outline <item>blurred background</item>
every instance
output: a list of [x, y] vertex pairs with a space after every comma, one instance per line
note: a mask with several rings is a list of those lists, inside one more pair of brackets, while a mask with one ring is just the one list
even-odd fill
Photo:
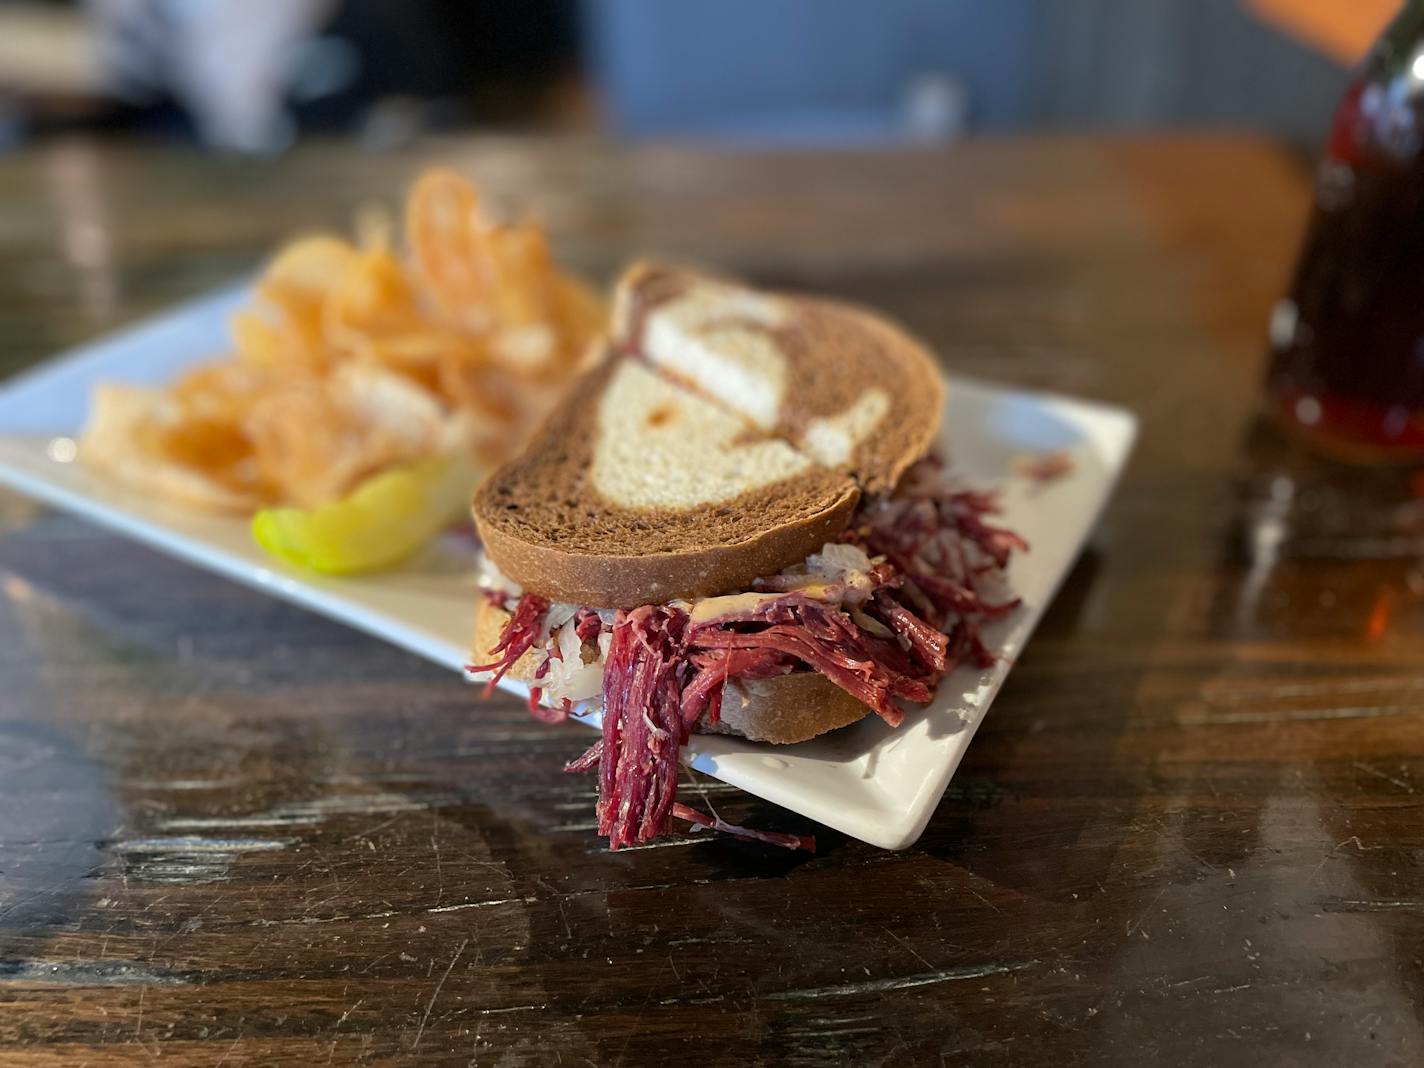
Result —
[[396, 147], [426, 132], [472, 129], [546, 129], [610, 132], [625, 137], [691, 137], [807, 147], [944, 143], [982, 132], [1046, 129], [1245, 128], [1309, 149], [1318, 145], [1351, 65], [1398, 6], [1393, 0], [724, 0], [703, 4], [602, 0], [0, 0], [0, 151], [75, 131], [192, 143], [225, 152], [273, 155], [310, 136], [354, 138], [376, 150]]

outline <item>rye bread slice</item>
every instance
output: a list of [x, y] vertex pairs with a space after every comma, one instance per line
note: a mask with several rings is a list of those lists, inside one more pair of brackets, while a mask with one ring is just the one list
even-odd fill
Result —
[[641, 261], [626, 271], [616, 288], [612, 329], [618, 348], [644, 359], [684, 386], [786, 439], [822, 466], [846, 472], [869, 494], [891, 492], [905, 470], [926, 453], [937, 431], [944, 402], [944, 385], [934, 360], [925, 347], [882, 318], [852, 305], [807, 296], [761, 292], [722, 277], [676, 266]]
[[778, 438], [656, 374], [641, 363], [611, 352], [577, 381], [523, 454], [494, 473], [476, 493], [472, 511], [486, 551], [503, 573], [523, 587], [553, 600], [597, 607], [631, 607], [746, 588], [757, 577], [778, 572], [834, 539], [847, 526], [860, 496], [858, 485], [842, 471], [823, 468]]

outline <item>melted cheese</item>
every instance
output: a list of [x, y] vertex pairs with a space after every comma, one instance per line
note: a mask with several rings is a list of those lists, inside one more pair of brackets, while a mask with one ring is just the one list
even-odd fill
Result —
[[795, 586], [795, 591], [811, 599], [826, 601], [831, 599], [831, 585], [824, 582], [811, 581], [803, 585]]
[[763, 603], [785, 595], [780, 593], [761, 593], [749, 592], [701, 599], [692, 605], [689, 615], [692, 624], [701, 624], [726, 616], [753, 612]]
[[814, 600], [830, 601], [832, 589], [830, 584], [818, 581], [812, 576], [806, 576], [807, 584], [797, 586], [792, 590], [777, 592], [749, 592], [706, 598], [694, 602], [689, 611], [690, 620], [694, 624], [701, 624], [725, 617], [753, 612], [764, 603], [783, 597], [789, 592], [796, 592]]

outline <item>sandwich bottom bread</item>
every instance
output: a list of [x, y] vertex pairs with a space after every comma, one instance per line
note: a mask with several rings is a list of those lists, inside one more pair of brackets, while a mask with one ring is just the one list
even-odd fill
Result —
[[530, 711], [545, 722], [563, 722], [576, 706], [602, 708], [604, 736], [566, 770], [600, 770], [599, 824], [613, 847], [644, 842], [664, 832], [673, 816], [735, 834], [794, 848], [815, 848], [813, 839], [729, 826], [676, 803], [678, 753], [689, 732], [716, 732], [780, 745], [803, 741], [875, 714], [896, 727], [905, 717], [901, 702], [927, 703], [943, 675], [962, 664], [986, 667], [995, 659], [980, 630], [1018, 608], [1003, 571], [1013, 553], [1027, 547], [1018, 536], [987, 521], [997, 508], [993, 496], [959, 486], [937, 458], [913, 466], [892, 496], [865, 501], [839, 539], [777, 574], [757, 579], [747, 591], [619, 610], [560, 603], [526, 592], [485, 559], [470, 678], [491, 683], [507, 676], [528, 685]]
[[[870, 713], [870, 708], [815, 671], [793, 672], [761, 679], [751, 678], [729, 678], [724, 685], [715, 722], [704, 717], [693, 728], [700, 732], [729, 734], [774, 744], [792, 744], [853, 723]], [[510, 610], [484, 598], [478, 609], [474, 648], [486, 652], [494, 649], [511, 620]], [[508, 671], [506, 677], [540, 690], [540, 672], [546, 660], [530, 647]]]

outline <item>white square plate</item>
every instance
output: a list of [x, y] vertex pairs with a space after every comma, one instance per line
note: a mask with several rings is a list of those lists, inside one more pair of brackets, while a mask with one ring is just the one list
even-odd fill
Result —
[[[991, 701], [1096, 522], [1132, 446], [1137, 420], [1125, 410], [951, 378], [943, 442], [957, 474], [980, 487], [1001, 486], [1004, 524], [1026, 537], [1032, 549], [1011, 564], [1010, 581], [1025, 603], [1017, 613], [985, 634], [1001, 659], [986, 671], [962, 669], [945, 680], [930, 708], [910, 714], [901, 728], [893, 731], [872, 715], [853, 727], [799, 745], [776, 747], [718, 735], [695, 736], [686, 754], [693, 767], [869, 843], [892, 849], [907, 847], [921, 834]], [[436, 544], [397, 570], [358, 578], [320, 578], [277, 563], [252, 543], [245, 520], [192, 513], [112, 486], [69, 458], [67, 442], [82, 426], [92, 385], [100, 381], [163, 382], [185, 365], [225, 351], [228, 315], [246, 296], [243, 288], [218, 293], [45, 364], [0, 386], [0, 483], [200, 566], [319, 612], [456, 670], [465, 663], [477, 596], [469, 544]], [[1075, 462], [1069, 474], [1036, 484], [1013, 473], [1013, 459], [1025, 453], [1068, 450]]]

